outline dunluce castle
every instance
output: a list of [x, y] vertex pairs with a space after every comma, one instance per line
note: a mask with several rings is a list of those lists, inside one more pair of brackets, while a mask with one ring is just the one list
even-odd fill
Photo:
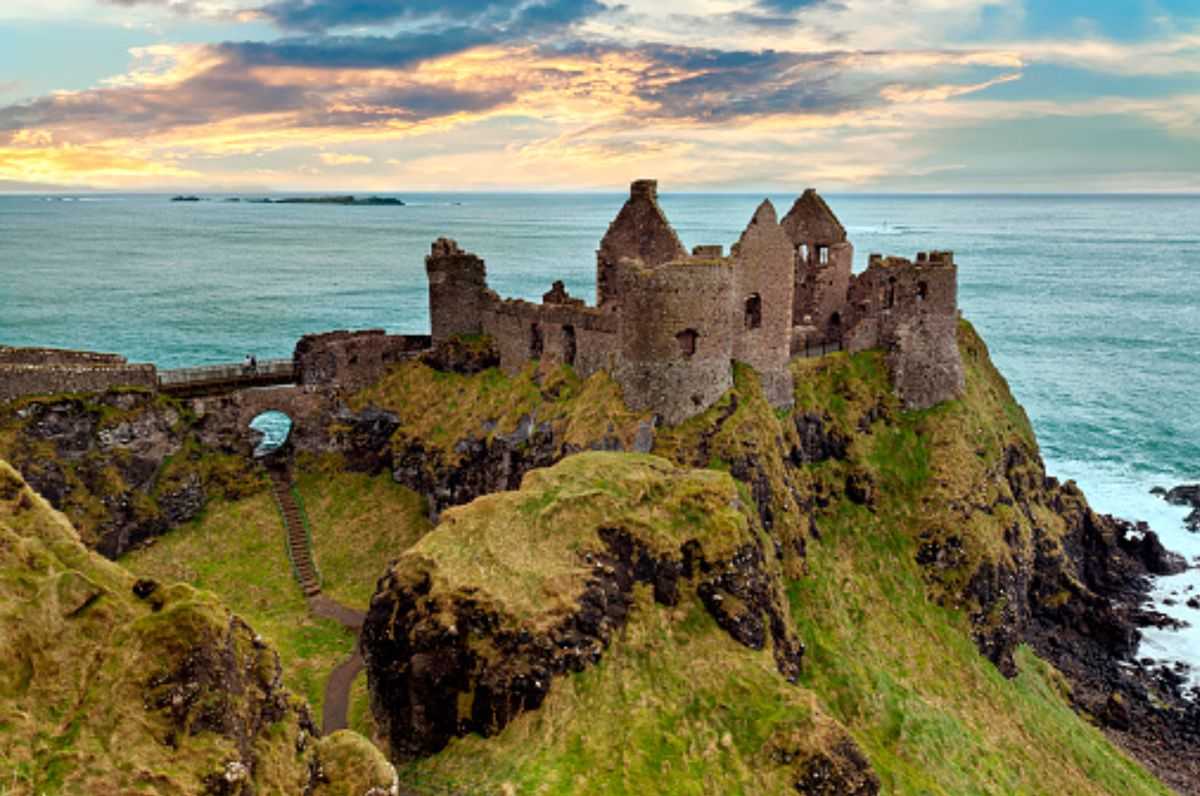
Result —
[[318, 392], [354, 391], [377, 379], [396, 362], [420, 356], [457, 335], [489, 335], [497, 346], [501, 367], [512, 373], [533, 360], [571, 364], [584, 378], [601, 369], [613, 374], [631, 408], [655, 413], [667, 424], [676, 424], [714, 404], [732, 385], [734, 361], [750, 365], [760, 376], [768, 399], [779, 408], [793, 403], [792, 358], [836, 350], [884, 349], [895, 388], [908, 408], [924, 408], [960, 394], [964, 373], [956, 342], [956, 268], [950, 252], [919, 253], [915, 260], [871, 255], [865, 272], [852, 274], [852, 249], [843, 226], [815, 190], [806, 190], [780, 222], [770, 201], [763, 201], [727, 255], [721, 245], [696, 246], [689, 255], [658, 204], [656, 181], [638, 180], [597, 250], [596, 307], [570, 296], [559, 281], [537, 303], [501, 298], [488, 288], [484, 261], [445, 238], [436, 240], [427, 259], [432, 335], [390, 335], [381, 330], [307, 335], [297, 343], [292, 359], [262, 363], [249, 374], [238, 364], [158, 372], [152, 364], [133, 364], [114, 354], [0, 347], [0, 402], [27, 395], [137, 387], [188, 397], [239, 392], [245, 422], [261, 408], [279, 408], [297, 419], [312, 414]]
[[484, 261], [447, 238], [437, 239], [427, 260], [433, 344], [458, 335], [488, 334], [498, 345], [501, 367], [510, 372], [537, 358], [570, 364], [584, 377], [602, 368], [615, 376], [631, 408], [653, 411], [673, 425], [709, 407], [732, 386], [732, 362], [743, 362], [759, 372], [768, 399], [778, 408], [792, 404], [794, 388], [790, 359], [813, 352], [884, 348], [897, 392], [908, 408], [925, 408], [961, 393], [964, 375], [956, 341], [956, 269], [951, 252], [918, 253], [916, 260], [871, 255], [865, 272], [852, 275], [853, 250], [845, 230], [823, 199], [809, 188], [780, 222], [770, 201], [763, 201], [727, 255], [721, 245], [696, 246], [689, 255], [658, 204], [656, 180], [638, 180], [601, 242], [597, 254], [596, 307], [570, 296], [558, 281], [539, 303], [502, 298], [488, 288]]

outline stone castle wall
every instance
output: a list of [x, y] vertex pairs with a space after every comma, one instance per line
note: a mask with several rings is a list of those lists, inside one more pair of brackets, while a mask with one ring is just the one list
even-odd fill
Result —
[[7, 401], [27, 396], [75, 392], [98, 392], [118, 388], [140, 388], [155, 390], [158, 384], [157, 370], [152, 364], [130, 364], [124, 357], [114, 354], [46, 348], [19, 348], [0, 346], [0, 401]]
[[388, 335], [382, 330], [342, 331], [303, 336], [296, 344], [293, 356], [293, 365], [297, 383], [302, 386], [325, 385], [336, 385], [347, 391], [358, 390], [378, 380], [391, 365], [412, 357], [431, 346], [430, 336]]
[[501, 368], [509, 373], [516, 372], [534, 358], [571, 365], [584, 378], [601, 369], [612, 370], [617, 346], [618, 319], [616, 315], [578, 304], [553, 303], [539, 304], [518, 300], [493, 299], [482, 312], [481, 331], [494, 339], [500, 355]]
[[620, 350], [615, 377], [622, 387], [626, 403], [634, 409], [656, 411], [668, 425], [678, 423], [711, 405], [732, 386], [731, 360], [736, 327], [731, 298], [735, 295], [735, 262], [731, 257], [714, 260], [697, 258], [665, 264], [656, 268], [624, 263], [622, 284], [623, 298], [620, 329]]
[[0, 401], [7, 401], [27, 396], [80, 392], [99, 392], [119, 388], [141, 388], [151, 390], [157, 390], [157, 371], [154, 365], [144, 364], [100, 365], [51, 363], [43, 365], [0, 363]]
[[957, 270], [951, 252], [921, 252], [915, 262], [902, 258], [872, 255], [867, 270], [853, 278], [848, 298], [848, 313], [851, 319], [851, 328], [846, 341], [848, 350], [854, 351], [882, 347], [888, 352], [888, 362], [895, 388], [907, 408], [922, 409], [960, 395], [964, 387], [964, 375], [957, 345]]

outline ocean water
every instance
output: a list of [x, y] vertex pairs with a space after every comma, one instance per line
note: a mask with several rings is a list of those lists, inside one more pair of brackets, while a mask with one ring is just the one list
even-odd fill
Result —
[[[427, 332], [428, 319], [423, 257], [434, 237], [449, 236], [486, 259], [491, 285], [502, 294], [538, 299], [554, 279], [563, 279], [573, 295], [594, 299], [594, 250], [624, 198], [622, 194], [402, 194], [406, 207], [297, 206], [219, 202], [173, 203], [165, 196], [0, 197], [0, 343], [112, 351], [167, 367], [238, 361], [250, 351], [260, 359], [289, 356], [295, 340], [304, 333], [341, 328], [382, 327], [394, 332]], [[1200, 197], [1134, 196], [933, 196], [833, 195], [826, 197], [850, 232], [858, 271], [872, 252], [913, 256], [918, 250], [953, 249], [959, 264], [960, 306], [985, 337], [995, 360], [1032, 419], [1051, 473], [1080, 484], [1097, 510], [1149, 521], [1169, 546], [1192, 558], [1200, 557], [1200, 538], [1182, 529], [1183, 511], [1149, 495], [1150, 488], [1200, 480]], [[662, 194], [661, 203], [686, 245], [734, 242], [762, 195]], [[1147, 632], [1144, 653], [1155, 658], [1191, 660], [1200, 670], [1200, 614], [1180, 601], [1166, 610], [1194, 626], [1183, 632]], [[1158, 581], [1159, 597], [1200, 593], [1199, 570]], [[795, 196], [770, 196], [782, 215]]]

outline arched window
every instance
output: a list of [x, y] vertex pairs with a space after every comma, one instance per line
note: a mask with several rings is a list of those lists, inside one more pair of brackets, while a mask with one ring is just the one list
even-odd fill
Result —
[[839, 327], [841, 322], [840, 312], [835, 312], [830, 316], [830, 320], [829, 322], [832, 327]]
[[529, 354], [531, 359], [537, 359], [541, 357], [544, 347], [544, 343], [543, 334], [539, 323], [533, 322], [530, 327], [530, 333]]
[[762, 324], [762, 303], [760, 295], [756, 293], [748, 297], [745, 303], [745, 329], [750, 330], [760, 328]]
[[917, 292], [916, 296], [918, 301], [923, 301], [927, 298], [928, 292], [928, 286], [926, 282], [920, 281], [917, 286]]
[[799, 261], [803, 264], [808, 264], [809, 260], [809, 248], [807, 244], [800, 244], [798, 251]]
[[576, 357], [576, 334], [573, 325], [564, 325], [562, 328], [562, 344], [564, 363], [570, 366], [574, 366]]
[[694, 329], [687, 329], [676, 334], [676, 338], [679, 345], [680, 353], [683, 358], [690, 358], [696, 353], [698, 334]]

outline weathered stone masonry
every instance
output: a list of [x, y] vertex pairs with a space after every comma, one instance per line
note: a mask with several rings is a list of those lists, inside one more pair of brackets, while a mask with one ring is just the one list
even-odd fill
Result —
[[487, 286], [485, 261], [444, 238], [435, 241], [425, 263], [429, 279], [432, 339], [435, 344], [457, 335], [487, 334], [495, 340], [503, 369], [512, 373], [533, 359], [569, 363], [585, 378], [601, 368], [613, 374], [631, 408], [654, 411], [668, 424], [678, 423], [712, 405], [732, 384], [732, 361], [744, 362], [760, 373], [768, 400], [778, 408], [792, 404], [794, 389], [789, 359], [812, 348], [886, 349], [896, 389], [909, 408], [923, 408], [960, 394], [964, 380], [956, 343], [956, 269], [950, 252], [921, 253], [916, 262], [872, 255], [866, 272], [852, 275], [853, 249], [840, 222], [817, 193], [807, 189], [780, 223], [770, 202], [764, 200], [727, 256], [722, 246], [697, 246], [689, 256], [657, 203], [657, 183], [639, 179], [597, 249], [597, 307], [571, 297], [557, 281], [540, 304], [500, 297]]

